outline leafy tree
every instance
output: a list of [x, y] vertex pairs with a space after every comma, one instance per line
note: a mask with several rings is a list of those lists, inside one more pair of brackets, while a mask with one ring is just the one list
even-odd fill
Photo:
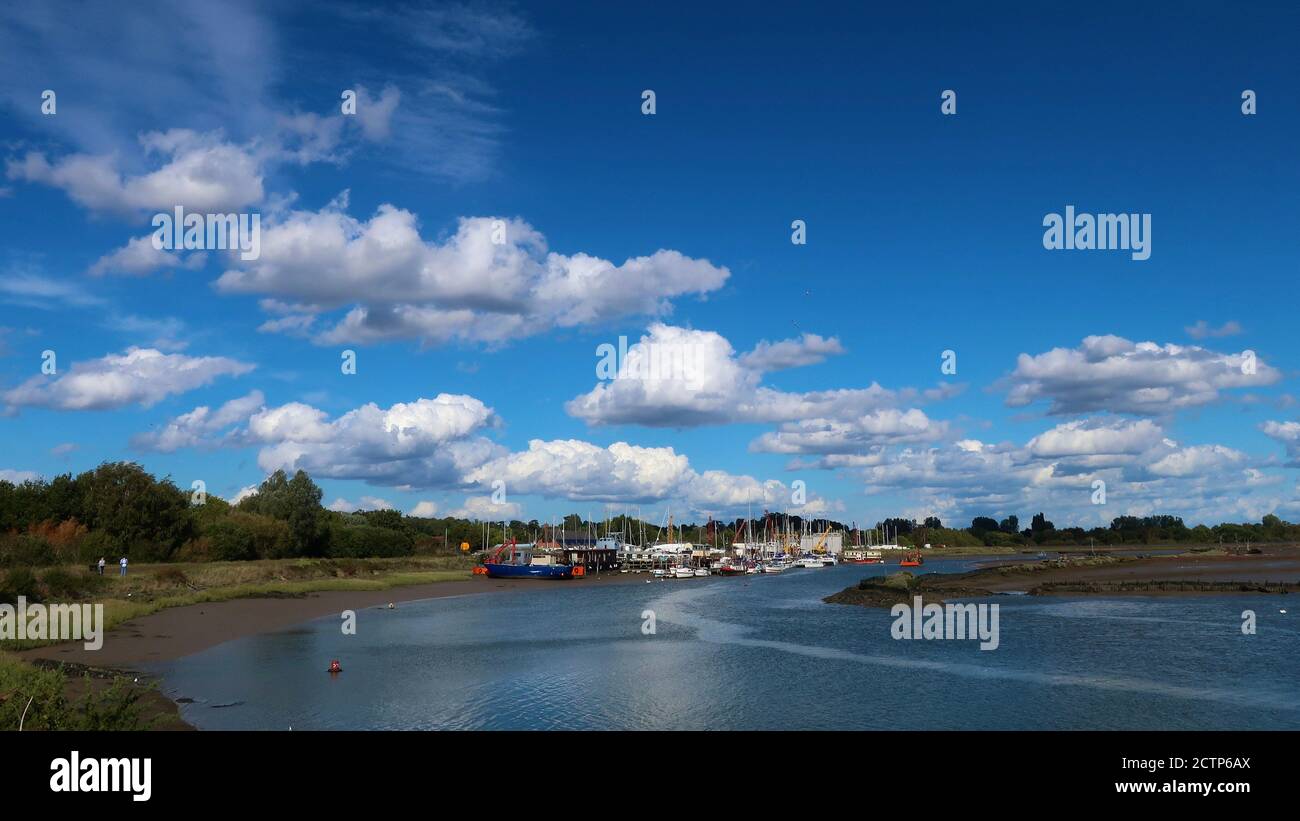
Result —
[[116, 543], [117, 549], [129, 554], [135, 549], [137, 558], [166, 558], [193, 534], [189, 496], [178, 488], [168, 479], [158, 482], [137, 463], [103, 463], [95, 470], [78, 476], [77, 482], [82, 486], [84, 522], [90, 529], [103, 531]]
[[327, 547], [328, 532], [323, 525], [321, 503], [323, 492], [310, 478], [305, 471], [298, 470], [288, 484], [288, 503], [289, 507], [287, 519], [294, 540], [298, 555], [311, 556], [324, 555]]
[[261, 483], [257, 492], [246, 497], [240, 501], [238, 508], [246, 512], [261, 514], [283, 520], [288, 519], [288, 478], [283, 470], [276, 470]]
[[1019, 531], [1018, 517], [1015, 515], [1010, 515], [1001, 521], [998, 528], [1002, 533], [1015, 534]]
[[290, 480], [283, 470], [277, 470], [263, 481], [257, 492], [241, 501], [239, 507], [241, 511], [272, 517], [288, 524], [291, 537], [291, 554], [297, 556], [322, 556], [328, 548], [328, 531], [325, 526], [321, 505], [322, 491], [303, 470], [298, 470]]
[[364, 518], [367, 524], [371, 526], [385, 528], [399, 531], [404, 530], [403, 516], [400, 511], [394, 510], [378, 510], [368, 512], [364, 514]]

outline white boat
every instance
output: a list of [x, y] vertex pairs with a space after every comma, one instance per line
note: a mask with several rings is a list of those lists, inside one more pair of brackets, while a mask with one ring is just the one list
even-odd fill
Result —
[[779, 573], [784, 571], [787, 567], [783, 564], [774, 562], [769, 564], [764, 564], [760, 566], [761, 568], [760, 572], [767, 574]]
[[677, 567], [673, 569], [673, 576], [676, 578], [693, 578], [695, 575], [694, 569], [687, 567]]
[[796, 566], [807, 568], [819, 568], [823, 567], [823, 563], [820, 558], [812, 557], [804, 557], [799, 559], [795, 563]]
[[655, 554], [666, 556], [673, 556], [688, 555], [693, 551], [695, 547], [692, 543], [674, 542], [668, 543], [658, 543], [653, 545], [652, 549]]
[[710, 571], [705, 568], [696, 568], [694, 571], [694, 575], [697, 577], [706, 577], [710, 575]]

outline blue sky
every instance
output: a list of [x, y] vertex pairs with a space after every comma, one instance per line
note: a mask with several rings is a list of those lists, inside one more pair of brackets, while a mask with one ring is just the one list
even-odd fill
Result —
[[[0, 477], [50, 476], [124, 458], [231, 499], [276, 468], [307, 468], [335, 506], [537, 519], [610, 507], [699, 519], [766, 507], [863, 522], [935, 513], [948, 521], [1044, 511], [1057, 523], [1096, 524], [1122, 514], [1174, 513], [1194, 522], [1300, 516], [1292, 288], [1297, 263], [1295, 134], [1300, 120], [1294, 7], [1209, 4], [1142, 8], [1102, 3], [1064, 16], [1031, 4], [932, 4], [883, 11], [828, 4], [805, 10], [667, 3], [638, 11], [607, 4], [346, 5], [58, 4], [5, 10], [0, 18], [4, 179], [0, 181]], [[151, 217], [180, 205], [191, 212], [259, 214], [262, 256], [249, 262], [221, 249], [169, 255], [150, 246]], [[1151, 214], [1151, 255], [1043, 248], [1043, 218], [1070, 205], [1081, 212]], [[619, 339], [691, 352], [691, 379], [598, 379], [596, 347]], [[340, 112], [342, 90], [358, 92], [357, 114]], [[942, 90], [957, 92], [957, 114], [940, 113]], [[340, 373], [341, 351], [356, 351], [356, 374]], [[791, 221], [806, 221], [807, 244], [791, 243]], [[1256, 92], [1257, 114], [1242, 114], [1242, 90]], [[44, 350], [56, 352], [58, 373], [41, 374]], [[942, 351], [956, 352], [956, 374], [940, 372]], [[56, 113], [41, 113], [43, 90], [57, 92]], [[641, 113], [644, 89], [656, 92], [655, 114]]]

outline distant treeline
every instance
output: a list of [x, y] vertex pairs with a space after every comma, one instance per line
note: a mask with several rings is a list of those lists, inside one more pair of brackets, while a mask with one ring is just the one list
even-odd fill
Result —
[[[201, 502], [166, 478], [159, 481], [134, 462], [104, 463], [92, 471], [17, 484], [0, 480], [0, 566], [92, 563], [104, 556], [110, 564], [123, 554], [136, 562], [238, 560], [303, 557], [388, 557], [457, 552], [463, 542], [475, 550], [501, 541], [506, 533], [522, 541], [559, 537], [549, 525], [534, 520], [487, 524], [456, 518], [416, 518], [389, 509], [344, 514], [321, 507], [322, 491], [305, 472], [271, 474], [254, 493], [233, 504], [210, 494]], [[1258, 524], [1225, 524], [1188, 528], [1177, 516], [1118, 517], [1106, 528], [1057, 528], [1040, 512], [1023, 531], [1016, 515], [1000, 520], [977, 516], [967, 529], [945, 528], [939, 519], [890, 519], [877, 523], [877, 531], [885, 528], [902, 543], [958, 546], [1099, 545], [1177, 543], [1228, 543], [1300, 540], [1300, 528], [1269, 514]], [[867, 540], [866, 534], [833, 520], [771, 514], [761, 519], [681, 525], [670, 535], [652, 523], [624, 516], [593, 523], [573, 514], [554, 524], [570, 537], [617, 531], [633, 542], [674, 541], [727, 545], [750, 534], [761, 540], [765, 533], [846, 530], [846, 543]]]
[[[280, 470], [268, 477], [256, 492], [233, 505], [214, 495], [197, 498], [168, 479], [157, 480], [136, 463], [107, 463], [79, 475], [60, 475], [49, 481], [0, 482], [0, 566], [93, 563], [103, 556], [111, 566], [122, 554], [137, 562], [238, 560], [304, 557], [388, 557], [457, 552], [463, 540], [477, 546], [483, 538], [481, 524], [461, 519], [412, 518], [392, 509], [343, 514], [321, 507], [322, 491], [303, 470], [290, 477]], [[500, 525], [494, 535], [500, 540]]]
[[1109, 526], [1087, 529], [1080, 527], [1058, 528], [1040, 512], [1032, 517], [1030, 527], [1021, 529], [1018, 517], [1013, 514], [1000, 521], [990, 517], [975, 517], [968, 529], [945, 528], [938, 517], [928, 517], [921, 523], [908, 519], [888, 519], [876, 525], [898, 534], [900, 543], [958, 546], [1056, 546], [1182, 544], [1219, 544], [1244, 547], [1247, 542], [1285, 542], [1300, 541], [1300, 524], [1291, 524], [1272, 514], [1265, 515], [1260, 523], [1224, 523], [1212, 526], [1200, 525], [1188, 528], [1178, 516], [1160, 515], [1143, 517], [1121, 516], [1112, 520]]

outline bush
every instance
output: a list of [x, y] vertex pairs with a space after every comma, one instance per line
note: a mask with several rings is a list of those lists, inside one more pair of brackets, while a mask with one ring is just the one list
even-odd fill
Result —
[[173, 561], [184, 562], [205, 562], [213, 560], [211, 540], [206, 536], [200, 536], [189, 540], [172, 556]]
[[20, 596], [24, 597], [31, 602], [41, 602], [40, 590], [36, 576], [29, 567], [17, 567], [7, 571], [2, 582], [0, 582], [0, 603], [16, 603]]
[[212, 559], [219, 561], [236, 561], [253, 559], [257, 556], [252, 532], [232, 521], [221, 521], [208, 528], [206, 536], [209, 544], [209, 552]]
[[131, 562], [146, 563], [155, 563], [168, 560], [174, 551], [171, 546], [165, 543], [149, 540], [136, 540], [130, 544], [125, 553]]
[[189, 577], [181, 568], [168, 566], [160, 569], [154, 574], [156, 580], [163, 583], [181, 586], [192, 586]]
[[329, 556], [334, 558], [347, 557], [357, 558], [374, 557], [399, 557], [412, 555], [413, 549], [413, 540], [405, 534], [394, 530], [366, 525], [358, 526], [331, 526], [329, 534]]
[[77, 547], [87, 534], [87, 528], [73, 517], [59, 522], [49, 520], [29, 525], [27, 533], [42, 539], [50, 545], [54, 559], [53, 563], [63, 564], [76, 561], [78, 554]]
[[223, 519], [206, 524], [204, 536], [208, 543], [208, 552], [213, 560], [234, 561], [264, 558], [282, 558], [293, 554], [292, 534], [288, 524], [265, 515], [235, 510]]
[[0, 703], [0, 730], [17, 730], [20, 725], [27, 730], [63, 728], [69, 723], [69, 710], [63, 693], [65, 677], [57, 671], [40, 669], [16, 662], [0, 662], [0, 694], [6, 696]]
[[146, 729], [143, 722], [139, 703], [142, 693], [124, 677], [117, 677], [107, 689], [100, 693], [88, 692], [77, 704], [73, 713], [73, 723], [76, 729], [84, 731], [109, 731]]
[[30, 534], [20, 534], [3, 537], [0, 541], [0, 566], [46, 566], [59, 563], [54, 546], [41, 536]]
[[143, 728], [140, 704], [141, 692], [124, 678], [119, 678], [101, 692], [95, 692], [87, 680], [85, 696], [71, 702], [65, 693], [66, 677], [61, 671], [42, 669], [0, 657], [0, 731], [17, 730], [21, 725], [24, 730], [135, 730]]
[[54, 568], [44, 573], [40, 579], [50, 599], [70, 600], [86, 598], [104, 589], [108, 584], [108, 580], [96, 573], [70, 571], [62, 568]]
[[120, 558], [120, 550], [109, 536], [102, 531], [91, 531], [78, 543], [78, 557], [80, 562], [87, 565], [97, 563], [101, 557], [111, 564], [115, 558]]
[[994, 531], [983, 533], [983, 542], [985, 546], [996, 547], [1017, 547], [1023, 545], [1023, 540], [1018, 536]]

